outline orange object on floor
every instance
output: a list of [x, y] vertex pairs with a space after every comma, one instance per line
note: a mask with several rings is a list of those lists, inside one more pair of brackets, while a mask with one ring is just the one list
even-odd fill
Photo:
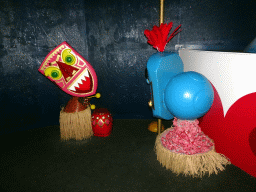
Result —
[[[148, 127], [148, 130], [152, 132], [157, 132], [158, 130], [157, 129], [158, 125], [157, 121], [154, 121], [150, 123]], [[164, 129], [164, 126], [162, 124], [161, 131], [165, 130]]]

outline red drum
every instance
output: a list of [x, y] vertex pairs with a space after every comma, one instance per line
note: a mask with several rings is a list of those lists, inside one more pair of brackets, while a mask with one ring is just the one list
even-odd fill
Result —
[[102, 137], [106, 137], [110, 135], [112, 131], [113, 120], [112, 116], [108, 110], [104, 108], [98, 108], [97, 110], [96, 108], [92, 114], [92, 129], [94, 133], [95, 136]]

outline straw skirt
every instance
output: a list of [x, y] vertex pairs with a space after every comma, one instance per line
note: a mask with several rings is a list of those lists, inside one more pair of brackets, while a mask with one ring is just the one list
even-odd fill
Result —
[[63, 107], [60, 113], [60, 120], [59, 118], [60, 126], [60, 132], [61, 140], [68, 140], [72, 139], [79, 140], [87, 139], [93, 136], [93, 132], [91, 122], [91, 111], [90, 107], [87, 107], [85, 110], [77, 112], [71, 113], [64, 112], [64, 108]]
[[219, 171], [223, 171], [225, 169], [224, 166], [230, 164], [230, 161], [223, 155], [216, 152], [214, 146], [213, 146], [211, 150], [205, 153], [201, 154], [188, 155], [170, 151], [170, 150], [164, 147], [161, 141], [161, 137], [173, 128], [168, 128], [161, 134], [157, 136], [155, 144], [155, 151], [157, 156], [157, 160], [161, 163], [160, 164], [178, 175], [180, 174], [189, 175], [193, 177], [201, 177], [207, 174], [211, 175], [213, 173], [218, 174]]

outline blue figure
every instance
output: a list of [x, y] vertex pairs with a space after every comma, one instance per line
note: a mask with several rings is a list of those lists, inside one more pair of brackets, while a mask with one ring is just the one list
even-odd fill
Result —
[[184, 66], [181, 59], [177, 53], [169, 52], [164, 51], [166, 44], [177, 34], [181, 31], [180, 29], [181, 25], [179, 25], [169, 37], [169, 33], [173, 25], [171, 21], [168, 25], [163, 23], [158, 27], [154, 26], [152, 30], [145, 30], [144, 33], [148, 39], [148, 43], [159, 51], [150, 57], [147, 63], [146, 76], [148, 84], [150, 84], [151, 98], [149, 104], [152, 108], [154, 117], [161, 119], [171, 120], [175, 117], [186, 120], [196, 119], [197, 118], [204, 115], [210, 108], [213, 102], [213, 90], [211, 85], [207, 79], [199, 73], [193, 72], [188, 72], [184, 73]]
[[214, 98], [214, 92], [212, 87], [210, 83], [207, 78], [200, 74], [196, 72], [191, 71], [189, 72], [184, 72], [177, 75], [170, 80], [167, 85], [165, 90], [164, 97], [164, 102], [167, 108], [173, 116], [179, 119], [184, 120], [193, 120], [198, 118], [204, 115], [210, 108], [213, 102]]
[[150, 84], [151, 96], [151, 105], [153, 112], [153, 117], [169, 120], [174, 118], [173, 116], [164, 105], [163, 94], [167, 84], [170, 79], [176, 75], [184, 71], [184, 69], [183, 64], [181, 59], [177, 53], [167, 52], [157, 52], [150, 57], [147, 63], [147, 68], [146, 72], [147, 74], [146, 76], [148, 84]]
[[153, 116], [161, 119], [170, 120], [175, 117], [182, 120], [193, 120], [198, 118], [202, 116], [207, 113], [211, 106], [213, 102], [214, 98], [214, 92], [212, 87], [209, 81], [201, 74], [193, 71], [187, 72], [183, 72], [183, 64], [179, 56], [175, 53], [158, 53], [151, 56], [147, 64], [147, 81], [151, 86], [151, 105], [153, 112]]

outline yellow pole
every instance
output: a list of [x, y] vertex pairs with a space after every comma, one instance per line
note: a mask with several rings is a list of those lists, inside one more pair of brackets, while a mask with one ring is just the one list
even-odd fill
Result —
[[158, 134], [162, 133], [161, 132], [162, 123], [161, 119], [158, 119], [158, 125], [157, 126]]
[[163, 22], [164, 24], [164, 0], [160, 0], [160, 26]]
[[[164, 0], [160, 0], [160, 22], [159, 27], [164, 21]], [[158, 128], [158, 134], [162, 133], [161, 132], [162, 123], [161, 119], [158, 119], [158, 125], [157, 130]]]

